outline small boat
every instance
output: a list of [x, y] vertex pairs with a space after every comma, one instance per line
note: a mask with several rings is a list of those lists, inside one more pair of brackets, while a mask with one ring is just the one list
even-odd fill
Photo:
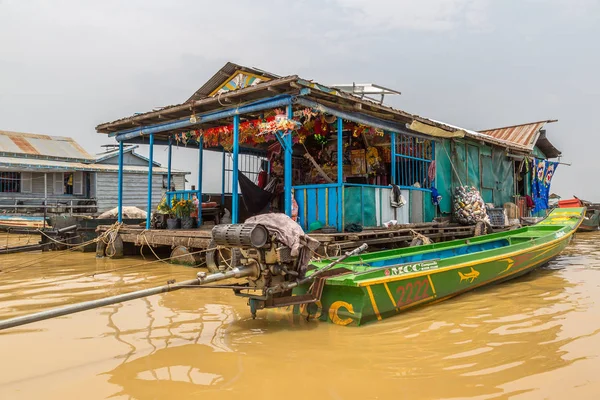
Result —
[[578, 229], [579, 232], [591, 232], [596, 231], [600, 229], [600, 204], [587, 201], [574, 196], [574, 198], [566, 200], [561, 200], [557, 203], [560, 208], [573, 207], [571, 206], [579, 207], [583, 206], [586, 207], [586, 212], [583, 220], [581, 224]]
[[42, 216], [28, 216], [18, 215], [0, 214], [0, 230], [13, 230], [17, 229], [22, 231], [26, 230], [35, 231], [39, 229], [48, 228], [50, 227], [49, 221]]
[[591, 232], [599, 230], [600, 224], [600, 210], [597, 209], [595, 210], [592, 209], [587, 211], [585, 216], [581, 224], [578, 229], [579, 232]]
[[[559, 208], [553, 210], [544, 220], [535, 225], [514, 230], [466, 239], [402, 249], [376, 252], [350, 257], [329, 271], [333, 275], [325, 279], [320, 301], [299, 308], [298, 310], [315, 316], [321, 320], [341, 325], [359, 325], [393, 316], [403, 311], [417, 306], [441, 301], [477, 288], [515, 278], [545, 264], [558, 255], [569, 243], [574, 233], [584, 218], [585, 208]], [[296, 289], [298, 296], [312, 290], [306, 285]], [[316, 268], [313, 273], [327, 267], [327, 262], [313, 263]]]

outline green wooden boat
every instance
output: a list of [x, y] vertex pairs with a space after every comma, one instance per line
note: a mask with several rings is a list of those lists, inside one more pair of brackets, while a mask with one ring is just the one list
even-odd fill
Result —
[[[467, 239], [388, 251], [381, 251], [348, 258], [327, 273], [334, 274], [325, 280], [320, 301], [295, 307], [295, 311], [326, 321], [341, 325], [360, 325], [392, 316], [411, 308], [440, 301], [483, 286], [508, 280], [525, 274], [553, 259], [566, 247], [584, 218], [586, 208], [560, 208], [553, 211], [542, 221], [535, 225], [514, 230]], [[308, 284], [295, 289], [295, 295], [306, 294], [310, 289]], [[328, 266], [327, 260], [313, 264], [316, 268], [312, 273]]]

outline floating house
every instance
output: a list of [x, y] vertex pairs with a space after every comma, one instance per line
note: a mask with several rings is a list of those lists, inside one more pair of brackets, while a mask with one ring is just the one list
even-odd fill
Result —
[[[118, 199], [117, 186], [119, 170], [123, 171], [121, 182], [128, 188], [127, 194], [123, 199], [123, 204], [144, 209], [146, 204], [147, 183], [146, 179], [149, 163], [148, 159], [134, 152], [137, 146], [126, 146], [123, 151], [122, 169], [119, 164], [119, 151], [111, 150], [92, 156], [71, 138], [16, 132], [0, 131], [0, 213], [43, 213], [45, 205], [48, 213], [93, 214], [116, 207]], [[152, 183], [154, 196], [152, 200], [153, 207], [159, 203], [163, 194], [167, 191], [168, 171], [153, 161], [154, 172]], [[184, 189], [185, 173], [181, 171], [171, 171], [174, 188]]]
[[[485, 201], [500, 207], [507, 202], [515, 202], [518, 195], [527, 195], [527, 189], [521, 190], [517, 163], [538, 153], [547, 158], [561, 155], [547, 140], [543, 127], [548, 121], [477, 132], [402, 111], [383, 104], [383, 96], [395, 92], [377, 85], [348, 85], [326, 86], [293, 75], [282, 77], [258, 69], [227, 63], [185, 102], [98, 125], [96, 131], [113, 137], [119, 144], [119, 158], [124, 159], [127, 144], [148, 144], [151, 162], [155, 145], [169, 146], [169, 161], [172, 146], [198, 147], [198, 171], [220, 167], [203, 165], [203, 149], [222, 152], [222, 204], [230, 202], [232, 222], [243, 222], [244, 217], [265, 210], [280, 211], [295, 217], [306, 230], [325, 227], [339, 232], [380, 226], [390, 220], [406, 223], [428, 222], [439, 216], [450, 215], [453, 188], [459, 185], [473, 185], [482, 192]], [[262, 161], [259, 168], [247, 172], [239, 162], [244, 154]], [[202, 173], [199, 173], [196, 191], [168, 191], [167, 196], [202, 195]], [[128, 197], [128, 189], [121, 179], [119, 183], [119, 205]], [[366, 87], [382, 95], [380, 100], [367, 97]], [[153, 188], [146, 194], [146, 200], [154, 197]], [[149, 180], [154, 171], [150, 162]]]

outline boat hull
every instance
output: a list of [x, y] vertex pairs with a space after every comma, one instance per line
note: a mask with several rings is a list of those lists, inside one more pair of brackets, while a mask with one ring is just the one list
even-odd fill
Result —
[[[569, 211], [563, 210], [552, 214], [537, 227], [542, 233], [535, 237], [527, 237], [534, 228], [523, 228], [515, 233], [505, 233], [488, 235], [473, 239], [484, 251], [444, 259], [409, 263], [398, 266], [390, 265], [362, 273], [349, 273], [327, 281], [320, 302], [301, 307], [299, 311], [325, 321], [329, 321], [338, 325], [355, 326], [386, 318], [412, 308], [444, 300], [483, 286], [510, 280], [525, 274], [547, 263], [558, 255], [569, 243], [575, 230], [583, 217], [583, 211], [578, 220], [557, 231], [555, 224], [563, 220]], [[450, 244], [421, 246], [427, 248], [449, 249], [453, 248], [451, 242], [446, 242]], [[371, 253], [365, 262], [377, 263], [377, 258]], [[507, 240], [512, 241], [510, 246], [500, 246]], [[389, 254], [384, 254], [380, 263], [384, 263]], [[544, 226], [548, 227], [548, 234], [544, 234]], [[347, 269], [352, 269], [352, 265], [346, 265]]]
[[589, 232], [598, 231], [600, 224], [600, 210], [588, 210], [586, 217], [582, 222], [578, 229], [579, 232]]
[[33, 229], [31, 230], [46, 228], [50, 226], [47, 220], [44, 225], [44, 217], [31, 216], [9, 215], [0, 215], [0, 230], [23, 229]]

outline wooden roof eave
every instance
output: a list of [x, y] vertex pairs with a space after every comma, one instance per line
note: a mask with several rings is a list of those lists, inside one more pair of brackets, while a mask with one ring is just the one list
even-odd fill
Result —
[[[191, 112], [200, 114], [204, 112], [212, 111], [220, 107], [229, 106], [239, 106], [243, 104], [267, 96], [255, 96], [261, 92], [266, 92], [273, 96], [273, 88], [288, 87], [277, 91], [280, 94], [297, 90], [289, 84], [299, 78], [296, 75], [264, 82], [257, 85], [223, 94], [218, 96], [203, 98], [192, 102], [169, 106], [156, 111], [152, 111], [141, 114], [120, 119], [110, 122], [99, 124], [96, 128], [97, 133], [111, 133], [139, 126], [147, 125], [150, 123], [157, 123], [189, 116]], [[216, 104], [219, 105], [216, 107], [210, 107]]]
[[[369, 99], [365, 99], [339, 90], [326, 87], [322, 85], [301, 79], [297, 79], [299, 84], [311, 89], [311, 94], [315, 96], [321, 96], [327, 98], [343, 99], [350, 102], [355, 105], [354, 112], [361, 111], [370, 110], [379, 114], [377, 118], [382, 118], [382, 115], [388, 115], [396, 120], [395, 122], [409, 123], [415, 120], [425, 124], [433, 126], [450, 132], [454, 132], [461, 129], [450, 126], [413, 114], [387, 106], [381, 104]], [[389, 121], [391, 119], [387, 117], [385, 119]], [[334, 103], [340, 103], [336, 101]]]

